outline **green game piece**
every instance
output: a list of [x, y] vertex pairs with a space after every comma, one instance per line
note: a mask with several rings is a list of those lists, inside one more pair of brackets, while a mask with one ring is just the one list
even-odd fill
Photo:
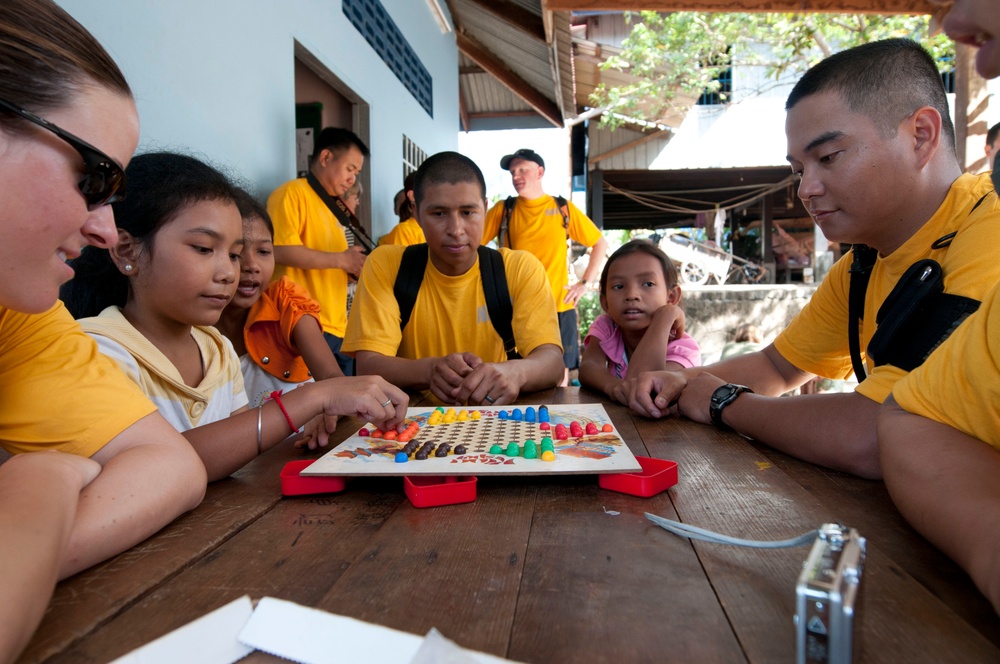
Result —
[[534, 459], [538, 458], [537, 444], [532, 440], [525, 441], [523, 457], [526, 459]]
[[547, 451], [551, 451], [554, 452], [554, 448], [552, 440], [548, 438], [544, 438], [542, 441], [541, 449], [543, 453]]
[[510, 457], [516, 457], [521, 455], [521, 451], [519, 445], [515, 442], [510, 442], [507, 447], [506, 451], [506, 455]]
[[498, 444], [494, 443], [490, 448], [489, 453], [496, 455], [504, 453], [502, 447]]

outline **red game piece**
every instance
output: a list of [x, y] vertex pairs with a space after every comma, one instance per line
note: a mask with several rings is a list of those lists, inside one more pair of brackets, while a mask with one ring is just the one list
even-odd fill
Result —
[[586, 434], [593, 435], [597, 433], [598, 431], [597, 427], [595, 423], [591, 422], [586, 425]]
[[539, 426], [540, 430], [545, 431], [549, 431], [551, 427], [550, 428], [550, 424], [547, 422], [541, 422]]
[[365, 427], [364, 427], [359, 430], [358, 435], [364, 437], [369, 436], [371, 433], [369, 429]]
[[384, 440], [396, 440], [398, 435], [396, 431], [392, 430], [385, 432], [383, 436]]
[[371, 434], [372, 439], [379, 439], [383, 438], [383, 432], [379, 429], [376, 428]]

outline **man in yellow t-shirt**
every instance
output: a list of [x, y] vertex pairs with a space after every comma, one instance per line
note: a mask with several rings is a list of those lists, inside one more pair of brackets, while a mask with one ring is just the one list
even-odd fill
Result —
[[540, 262], [525, 251], [500, 250], [514, 312], [511, 324], [520, 359], [507, 360], [503, 343], [490, 321], [483, 289], [478, 253], [486, 209], [485, 183], [481, 172], [472, 160], [455, 152], [443, 152], [426, 159], [417, 172], [413, 191], [418, 219], [427, 239], [428, 260], [408, 325], [401, 331], [401, 310], [392, 291], [405, 247], [393, 245], [379, 247], [371, 254], [362, 271], [343, 349], [355, 354], [359, 374], [376, 374], [405, 389], [428, 389], [443, 403], [486, 405], [512, 403], [521, 391], [534, 391], [556, 386], [562, 374], [561, 349], [554, 302]]
[[[796, 85], [786, 102], [788, 158], [800, 180], [798, 194], [825, 235], [832, 241], [867, 245], [878, 252], [866, 293], [860, 336], [863, 351], [878, 328], [878, 313], [887, 296], [913, 261], [929, 257], [942, 264], [945, 293], [980, 301], [1000, 277], [1000, 264], [989, 252], [1000, 243], [1000, 207], [987, 177], [963, 175], [954, 152], [955, 139], [946, 99], [933, 58], [914, 41], [897, 39], [876, 42], [839, 52], [810, 69]], [[698, 421], [732, 429], [800, 458], [867, 477], [881, 477], [875, 429], [881, 403], [906, 371], [889, 365], [876, 366], [866, 357], [866, 376], [854, 393], [778, 397], [818, 375], [840, 379], [851, 373], [848, 302], [851, 256], [836, 264], [804, 310], [774, 342], [762, 350], [694, 370], [642, 374], [634, 384], [630, 405], [639, 413], [661, 418], [670, 411], [667, 405], [677, 400], [680, 413]]]
[[426, 240], [423, 231], [415, 218], [412, 217], [399, 223], [388, 233], [379, 240], [379, 246], [390, 245], [398, 245], [407, 246], [424, 243]]
[[[347, 321], [348, 274], [360, 274], [365, 258], [361, 245], [349, 247], [343, 226], [305, 177], [284, 183], [270, 195], [266, 204], [274, 226], [275, 280], [285, 275], [306, 289], [321, 306], [320, 323], [327, 341], [345, 375], [353, 375], [353, 360], [340, 352]], [[369, 152], [363, 141], [350, 130], [338, 128], [325, 128], [316, 138], [314, 152], [310, 160], [310, 174], [331, 197], [342, 197], [354, 184]]]
[[[907, 377], [899, 381], [882, 409], [878, 423], [879, 454], [890, 496], [909, 523], [967, 571], [979, 588], [1000, 612], [1000, 471], [1000, 285], [985, 298], [981, 306], [952, 335]], [[1000, 15], [990, 0], [956, 0], [943, 19], [944, 29], [955, 42], [982, 41], [982, 35], [1000, 35]], [[1000, 53], [983, 47], [975, 62], [982, 77], [1000, 76]], [[983, 246], [984, 253], [996, 257], [995, 242]]]
[[[588, 286], [598, 278], [608, 245], [601, 232], [591, 220], [571, 202], [567, 203], [565, 215], [556, 199], [544, 193], [542, 180], [545, 170], [543, 158], [531, 149], [521, 149], [502, 158], [499, 165], [510, 172], [513, 185], [518, 194], [506, 229], [501, 226], [505, 212], [503, 200], [494, 205], [487, 214], [483, 236], [483, 245], [498, 237], [498, 246], [529, 251], [539, 259], [544, 267], [551, 287], [558, 315], [566, 369], [562, 384], [566, 384], [569, 370], [578, 369], [580, 359], [578, 322], [576, 305]], [[568, 238], [591, 248], [589, 262], [582, 279], [569, 286], [568, 271]]]

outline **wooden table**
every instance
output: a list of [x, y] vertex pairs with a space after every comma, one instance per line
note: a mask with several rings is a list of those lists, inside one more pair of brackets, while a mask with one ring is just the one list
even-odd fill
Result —
[[[58, 586], [49, 611], [21, 661], [107, 662], [242, 595], [277, 597], [420, 635], [435, 627], [463, 646], [524, 662], [794, 662], [794, 587], [808, 548], [762, 551], [689, 541], [661, 530], [642, 516], [647, 511], [738, 537], [781, 540], [834, 520], [856, 527], [869, 541], [859, 628], [863, 662], [1000, 662], [1000, 620], [963, 572], [904, 524], [882, 485], [806, 464], [713, 428], [681, 420], [647, 421], [616, 405], [604, 405], [634, 453], [678, 461], [681, 481], [671, 491], [646, 499], [601, 490], [593, 476], [480, 479], [476, 503], [421, 510], [409, 505], [398, 477], [357, 479], [340, 495], [281, 499], [279, 477], [281, 466], [303, 454], [279, 445], [230, 478], [210, 485], [204, 504], [139, 546]], [[593, 393], [570, 388], [530, 395], [524, 403], [601, 402]], [[355, 420], [340, 423], [342, 438], [361, 425]], [[261, 652], [244, 661], [280, 661]]]

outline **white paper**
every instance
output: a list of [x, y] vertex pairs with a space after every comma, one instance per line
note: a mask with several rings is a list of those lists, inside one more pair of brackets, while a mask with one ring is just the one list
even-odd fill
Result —
[[231, 664], [251, 653], [253, 649], [242, 644], [237, 640], [237, 636], [252, 614], [253, 607], [249, 596], [244, 596], [115, 660], [112, 664], [176, 664], [181, 661], [187, 664]]
[[262, 599], [248, 622], [240, 633], [239, 640], [245, 645], [303, 664], [403, 664], [411, 660], [420, 647], [422, 641], [421, 637], [380, 626], [302, 606], [291, 602], [268, 597]]

